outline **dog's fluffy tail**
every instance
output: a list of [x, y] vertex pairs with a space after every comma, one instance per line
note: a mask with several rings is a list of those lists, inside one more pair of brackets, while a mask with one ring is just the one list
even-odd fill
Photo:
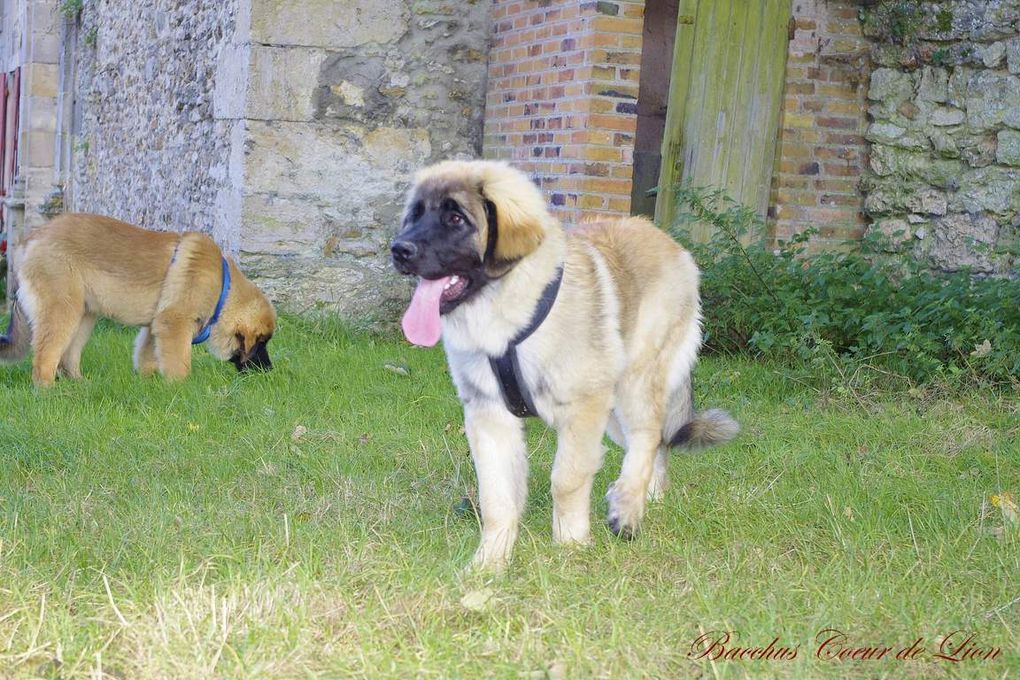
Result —
[[740, 425], [726, 411], [719, 409], [707, 409], [709, 410], [695, 412], [693, 418], [679, 429], [669, 440], [669, 446], [674, 447], [681, 447], [689, 449], [698, 449], [725, 442], [734, 438], [740, 432]]
[[22, 306], [15, 301], [13, 306], [10, 320], [6, 331], [0, 338], [0, 362], [13, 362], [22, 360], [29, 354], [31, 343], [31, 329], [27, 315], [23, 311]]

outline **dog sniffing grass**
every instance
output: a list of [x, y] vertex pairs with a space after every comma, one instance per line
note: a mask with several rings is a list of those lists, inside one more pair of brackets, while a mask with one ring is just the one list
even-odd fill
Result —
[[[131, 331], [101, 324], [83, 356], [84, 380], [58, 382], [49, 392], [34, 391], [28, 364], [1, 368], [0, 470], [0, 677], [274, 677], [541, 676], [684, 677], [694, 675], [798, 677], [954, 673], [966, 677], [1003, 677], [1019, 671], [1020, 592], [1020, 533], [989, 500], [992, 494], [1020, 491], [1017, 443], [1020, 408], [1015, 397], [954, 399], [874, 395], [866, 412], [855, 401], [829, 401], [768, 366], [709, 357], [696, 370], [697, 401], [724, 406], [747, 427], [732, 445], [670, 461], [671, 494], [647, 510], [648, 532], [626, 544], [597, 526], [591, 548], [564, 551], [549, 542], [552, 505], [548, 484], [554, 437], [537, 423], [529, 425], [531, 496], [513, 562], [504, 577], [489, 581], [458, 575], [478, 541], [477, 521], [455, 509], [460, 497], [473, 495], [474, 478], [457, 402], [439, 350], [415, 350], [400, 339], [353, 333], [336, 325], [284, 317], [274, 341], [274, 372], [244, 376], [198, 351], [191, 379], [181, 384], [139, 379], [131, 372]], [[989, 662], [842, 662], [817, 660], [815, 636], [828, 626], [844, 630], [859, 644], [907, 645], [920, 636], [930, 650], [955, 629], [976, 631], [981, 645], [1002, 647], [1003, 655]], [[737, 630], [740, 645], [799, 644], [798, 658], [788, 662], [693, 662], [686, 656], [702, 631]], [[603, 495], [622, 454], [612, 448], [593, 495]]]

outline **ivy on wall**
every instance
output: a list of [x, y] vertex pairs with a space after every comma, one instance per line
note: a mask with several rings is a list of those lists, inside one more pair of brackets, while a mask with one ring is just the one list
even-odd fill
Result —
[[940, 41], [952, 40], [954, 13], [950, 6], [916, 0], [880, 0], [860, 8], [859, 15], [865, 35], [875, 43], [875, 50], [880, 62], [891, 64], [895, 63], [905, 67], [915, 67], [926, 64], [937, 66], [949, 66], [960, 57], [967, 58], [970, 54], [954, 55], [949, 46], [939, 45]]
[[914, 0], [881, 0], [868, 3], [859, 11], [859, 17], [865, 29], [866, 34], [874, 40], [901, 46], [909, 46], [919, 35], [938, 34], [947, 34], [952, 30], [953, 20], [953, 11], [947, 7], [934, 8], [933, 3]]

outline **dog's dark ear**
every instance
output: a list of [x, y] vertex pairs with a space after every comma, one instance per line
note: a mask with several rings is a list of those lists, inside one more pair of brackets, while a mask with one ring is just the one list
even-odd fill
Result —
[[502, 164], [494, 164], [484, 169], [478, 190], [486, 204], [486, 222], [495, 222], [496, 238], [492, 245], [491, 223], [487, 225], [486, 242], [494, 252], [488, 253], [495, 261], [512, 262], [529, 255], [540, 245], [545, 235], [547, 222], [551, 220], [539, 191], [523, 173]]

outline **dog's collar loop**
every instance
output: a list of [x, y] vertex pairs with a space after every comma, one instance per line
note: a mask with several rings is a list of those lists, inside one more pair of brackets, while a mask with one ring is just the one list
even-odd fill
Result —
[[191, 340], [193, 345], [204, 343], [210, 337], [211, 329], [218, 321], [226, 301], [231, 285], [231, 277], [228, 263], [225, 258], [221, 258], [222, 264], [222, 281], [221, 292], [216, 306], [212, 315], [196, 336]]
[[528, 325], [516, 334], [509, 343], [505, 352], [500, 357], [489, 357], [490, 364], [499, 385], [505, 404], [510, 412], [520, 418], [533, 417], [538, 415], [533, 400], [521, 373], [517, 351], [518, 345], [532, 335], [548, 316], [554, 304], [562, 282], [563, 270], [562, 266], [557, 269], [555, 277], [544, 288]]

